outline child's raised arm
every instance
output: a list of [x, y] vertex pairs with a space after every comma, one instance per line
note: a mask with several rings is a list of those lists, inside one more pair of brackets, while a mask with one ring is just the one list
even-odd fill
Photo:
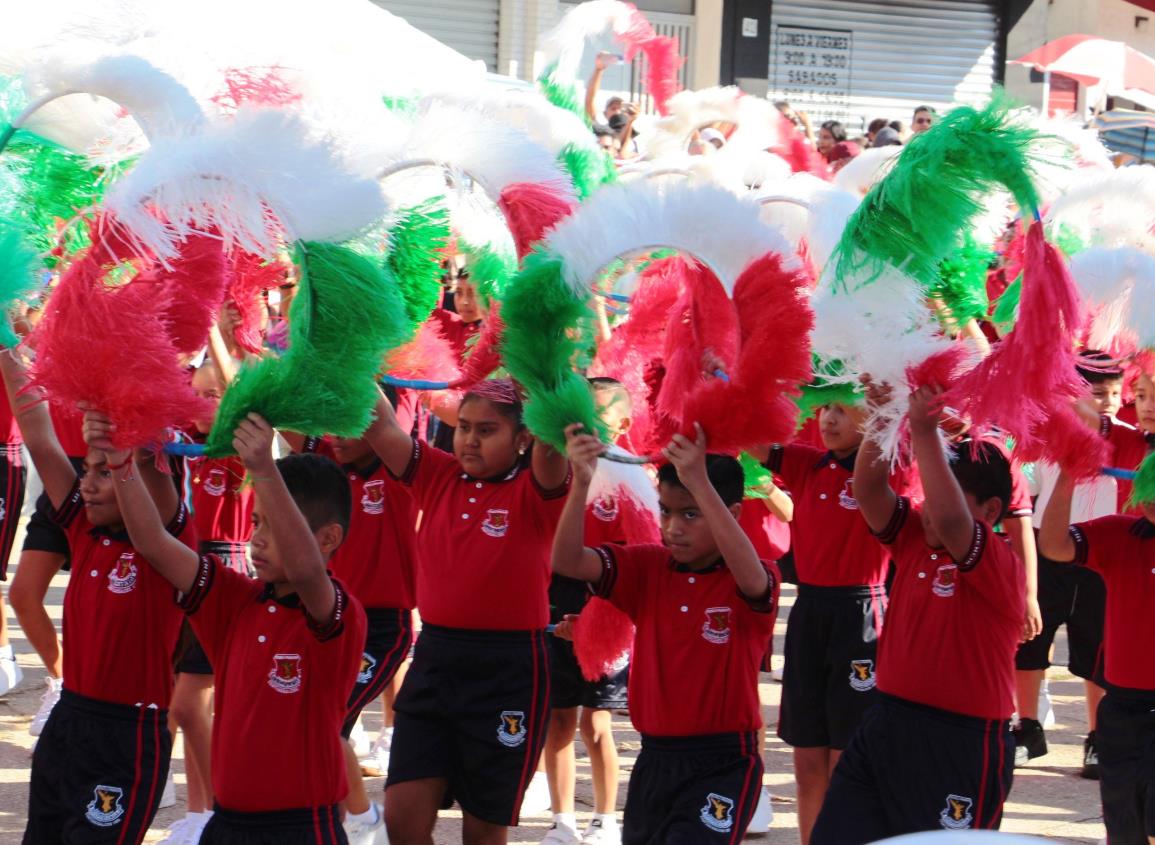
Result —
[[709, 479], [706, 465], [707, 447], [705, 434], [700, 425], [695, 423], [696, 438], [693, 442], [681, 435], [675, 435], [662, 453], [677, 469], [679, 480], [694, 499], [709, 527], [723, 559], [733, 576], [742, 594], [750, 599], [759, 599], [767, 595], [772, 586], [770, 578], [750, 540], [727, 505], [723, 501]]
[[1063, 563], [1073, 562], [1076, 556], [1076, 546], [1069, 530], [1075, 483], [1067, 473], [1061, 471], [1044, 512], [1040, 529], [1038, 548], [1040, 554], [1053, 561]]
[[10, 349], [1, 349], [0, 354], [0, 373], [4, 381], [10, 405], [19, 427], [25, 444], [43, 484], [45, 492], [54, 508], [59, 509], [65, 504], [77, 480], [77, 473], [60, 444], [53, 427], [47, 404], [42, 393], [35, 389], [25, 390], [29, 382], [24, 366]]
[[910, 424], [913, 450], [918, 464], [925, 495], [924, 510], [934, 531], [946, 549], [957, 562], [965, 559], [973, 543], [975, 521], [960, 487], [951, 470], [938, 433], [939, 412], [937, 398], [942, 392], [941, 388], [923, 386], [911, 394], [908, 416]]
[[543, 490], [550, 491], [557, 490], [566, 482], [570, 469], [567, 456], [556, 451], [541, 440], [536, 440], [533, 448], [531, 464], [531, 470], [537, 483]]
[[379, 398], [374, 410], [375, 420], [365, 432], [364, 437], [391, 473], [396, 476], [403, 476], [408, 468], [414, 452], [413, 438], [399, 424], [392, 406], [387, 397], [379, 390]]
[[552, 571], [560, 575], [588, 582], [596, 582], [601, 578], [603, 569], [599, 555], [584, 544], [585, 510], [587, 496], [599, 456], [605, 451], [605, 446], [595, 435], [582, 433], [582, 424], [572, 424], [566, 428], [567, 452], [573, 471], [573, 482], [555, 532], [551, 560]]
[[[880, 450], [873, 438], [866, 436], [863, 440], [856, 457], [854, 472], [854, 494], [860, 512], [871, 530], [877, 534], [884, 531], [894, 515], [897, 497], [890, 485], [888, 463], [883, 458]], [[890, 388], [887, 384], [877, 385], [870, 381], [868, 376], [864, 376], [864, 384], [867, 401], [871, 406], [880, 406], [890, 401]]]
[[[115, 429], [114, 424], [100, 412], [89, 410], [84, 415], [83, 430], [85, 441], [92, 447], [103, 451], [114, 482], [114, 488], [121, 515], [135, 551], [145, 558], [151, 566], [177, 590], [187, 593], [192, 589], [199, 566], [198, 554], [169, 533], [166, 526], [172, 515], [163, 519], [144, 472], [156, 472], [149, 465], [155, 461], [151, 454], [141, 452], [141, 466], [135, 466], [131, 450], [119, 450], [112, 447], [111, 436]], [[176, 498], [172, 479], [165, 476], [161, 481]]]
[[314, 622], [324, 623], [332, 619], [336, 608], [336, 591], [326, 569], [325, 561], [313, 531], [291, 495], [274, 461], [272, 450], [275, 432], [272, 426], [256, 413], [250, 413], [235, 430], [233, 445], [250, 475], [263, 517], [278, 549], [284, 557], [283, 561], [286, 579]]

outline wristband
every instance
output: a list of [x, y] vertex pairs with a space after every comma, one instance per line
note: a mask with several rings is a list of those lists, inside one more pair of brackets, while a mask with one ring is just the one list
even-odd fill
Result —
[[121, 469], [132, 463], [132, 456], [130, 452], [127, 458], [122, 462], [118, 464], [105, 463], [108, 469], [113, 471]]

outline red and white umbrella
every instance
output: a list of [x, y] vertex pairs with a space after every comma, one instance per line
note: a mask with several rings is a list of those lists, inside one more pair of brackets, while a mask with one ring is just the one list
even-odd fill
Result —
[[1155, 96], [1155, 59], [1123, 43], [1083, 34], [1071, 34], [1047, 43], [1010, 63], [1029, 66], [1043, 73], [1055, 73], [1072, 78], [1087, 86], [1103, 85], [1110, 94], [1126, 96], [1128, 91], [1136, 91]]

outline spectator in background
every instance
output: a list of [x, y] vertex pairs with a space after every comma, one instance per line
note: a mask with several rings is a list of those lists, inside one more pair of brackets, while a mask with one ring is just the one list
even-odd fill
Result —
[[818, 151], [823, 155], [833, 172], [837, 172], [851, 159], [858, 155], [861, 151], [860, 147], [855, 143], [847, 139], [847, 134], [844, 126], [839, 121], [826, 121], [821, 126], [817, 146]]
[[809, 116], [806, 112], [799, 111], [795, 111], [791, 105], [785, 100], [775, 101], [775, 106], [781, 114], [791, 122], [800, 133], [804, 134], [808, 142], [812, 144], [816, 142]]
[[618, 148], [617, 139], [615, 134], [612, 129], [604, 125], [598, 124], [594, 124], [593, 131], [599, 146], [603, 151], [613, 157], [617, 158]]
[[884, 126], [876, 132], [869, 147], [874, 148], [889, 146], [901, 146], [903, 142], [897, 131], [889, 126]]
[[[587, 117], [594, 126], [600, 125], [595, 104], [605, 70], [620, 61], [620, 57], [615, 54], [603, 50], [596, 57], [594, 70], [587, 84], [585, 104], [585, 110]], [[619, 117], [625, 104], [621, 97], [613, 96], [607, 100], [603, 111], [605, 122], [610, 128], [619, 131], [621, 127], [614, 127], [615, 118]]]
[[932, 107], [923, 105], [919, 107], [914, 111], [912, 121], [912, 132], [916, 135], [930, 129], [938, 115]]
[[874, 142], [878, 132], [883, 129], [889, 126], [888, 121], [884, 118], [876, 118], [869, 123], [865, 135], [869, 146], [876, 146]]

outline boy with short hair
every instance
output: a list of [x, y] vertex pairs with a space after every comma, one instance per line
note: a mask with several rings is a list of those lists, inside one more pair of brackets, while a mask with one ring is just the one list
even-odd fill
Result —
[[[908, 419], [925, 498], [921, 508], [894, 493], [888, 481], [889, 468], [875, 443], [867, 439], [856, 458], [855, 489], [861, 515], [893, 556], [896, 568], [886, 626], [881, 637], [877, 678], [880, 703], [866, 715], [838, 763], [811, 838], [813, 845], [856, 845], [916, 831], [998, 827], [1013, 773], [1013, 744], [1008, 723], [1014, 707], [1013, 656], [1020, 637], [1025, 606], [1025, 574], [1021, 562], [991, 528], [1005, 513], [1012, 489], [1009, 461], [996, 445], [980, 441], [952, 448], [951, 460], [945, 455], [939, 429], [938, 388], [922, 387], [911, 395]], [[887, 389], [868, 385], [868, 401], [886, 401]]]
[[732, 457], [706, 454], [705, 436], [698, 426], [696, 442], [677, 434], [662, 452], [669, 462], [658, 472], [663, 545], [584, 546], [584, 500], [604, 444], [575, 424], [567, 429], [567, 448], [574, 474], [573, 486], [555, 534], [552, 561], [554, 572], [591, 583], [593, 590], [630, 616], [636, 625], [629, 693], [630, 718], [643, 737], [641, 753], [633, 771], [625, 810], [622, 841], [628, 845], [677, 841], [737, 843], [743, 838], [761, 792], [763, 767], [756, 734], [762, 723], [757, 688], [758, 669], [777, 609], [778, 577], [774, 564], [761, 562], [737, 520], [744, 488], [742, 466]]
[[1144, 502], [1139, 505], [1142, 515], [1112, 515], [1070, 525], [1074, 484], [1068, 475], [1061, 474], [1045, 511], [1040, 536], [1040, 551], [1057, 564], [1074, 564], [1099, 572], [1106, 586], [1105, 671], [1106, 693], [1099, 705], [1096, 731], [1101, 795], [1108, 840], [1114, 845], [1144, 845], [1155, 840], [1155, 654], [1150, 647], [1155, 640], [1155, 616], [1152, 612], [1155, 587], [1155, 503]]
[[178, 599], [216, 671], [212, 766], [217, 806], [200, 839], [201, 843], [266, 843], [272, 831], [283, 845], [347, 843], [337, 810], [347, 788], [340, 730], [365, 643], [366, 619], [359, 602], [326, 572], [326, 562], [345, 537], [350, 513], [349, 487], [337, 465], [321, 456], [295, 455], [273, 461], [274, 430], [263, 418], [251, 413], [237, 427], [233, 443], [252, 480], [255, 497], [251, 551], [257, 581], [230, 569], [217, 555], [199, 555], [167, 535], [129, 454], [113, 451], [108, 440], [115, 424], [92, 410], [86, 415], [85, 431], [89, 444], [109, 450], [113, 458], [115, 495], [133, 542], [154, 569], [178, 591]]
[[[25, 443], [42, 480], [49, 505], [48, 516], [64, 530], [74, 568], [63, 602], [64, 672], [67, 681], [41, 732], [33, 757], [24, 845], [51, 843], [141, 843], [157, 810], [168, 770], [172, 743], [166, 716], [173, 692], [172, 659], [182, 616], [172, 604], [170, 587], [146, 565], [144, 550], [135, 547], [124, 530], [125, 522], [114, 490], [113, 472], [127, 465], [97, 446], [89, 449], [80, 477], [56, 437], [45, 400], [38, 390], [29, 390], [25, 371], [9, 349], [0, 351], [0, 370]], [[190, 554], [195, 541], [188, 516], [172, 480], [151, 466], [143, 467], [138, 482], [156, 517], [159, 532]]]

